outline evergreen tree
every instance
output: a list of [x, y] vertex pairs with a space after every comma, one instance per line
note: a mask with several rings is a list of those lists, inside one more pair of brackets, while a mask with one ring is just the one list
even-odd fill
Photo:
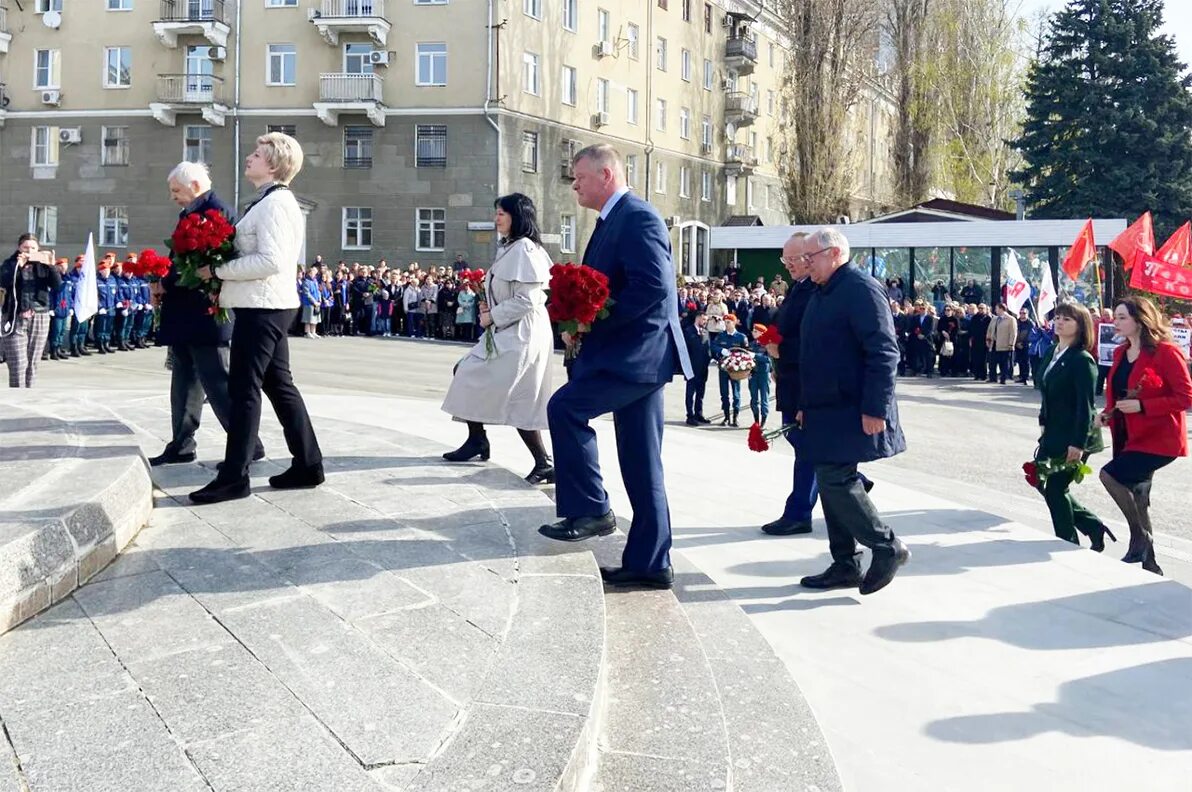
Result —
[[1012, 143], [1023, 154], [1024, 166], [1012, 176], [1024, 186], [1033, 218], [1125, 217], [1131, 219], [1147, 209], [1152, 210], [1159, 240], [1192, 214], [1192, 76], [1184, 75], [1171, 38], [1157, 33], [1162, 23], [1163, 0], [1069, 0], [1066, 8], [1055, 15], [1038, 57], [1029, 70], [1026, 87], [1027, 118], [1020, 138]]

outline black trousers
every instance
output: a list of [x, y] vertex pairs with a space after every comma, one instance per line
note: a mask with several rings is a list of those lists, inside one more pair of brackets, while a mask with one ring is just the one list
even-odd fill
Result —
[[894, 535], [892, 530], [882, 522], [864, 487], [865, 479], [859, 472], [856, 464], [816, 464], [815, 475], [827, 527], [830, 550], [834, 562], [859, 568], [857, 543], [867, 547], [876, 554], [894, 554]]
[[703, 378], [693, 378], [686, 381], [685, 386], [685, 396], [686, 416], [690, 418], [703, 415], [703, 403], [706, 390], [707, 380], [706, 369]]
[[[179, 454], [196, 452], [195, 433], [199, 429], [204, 400], [208, 402], [225, 432], [230, 431], [232, 410], [229, 392], [229, 350], [227, 346], [178, 344], [170, 346], [173, 363], [171, 371], [171, 403], [172, 437], [166, 451]], [[257, 439], [254, 444], [256, 452], [262, 450]]]
[[286, 442], [296, 467], [312, 467], [322, 462], [322, 455], [304, 402], [293, 381], [290, 369], [287, 331], [297, 314], [297, 309], [270, 310], [237, 308], [230, 353], [229, 396], [235, 408], [231, 415], [223, 469], [219, 477], [229, 482], [246, 477], [259, 430], [263, 392], [269, 399], [281, 424]]
[[971, 351], [970, 363], [971, 371], [975, 379], [981, 380], [985, 380], [988, 374], [987, 365], [987, 358], [988, 352], [984, 341], [978, 341], [974, 340]]

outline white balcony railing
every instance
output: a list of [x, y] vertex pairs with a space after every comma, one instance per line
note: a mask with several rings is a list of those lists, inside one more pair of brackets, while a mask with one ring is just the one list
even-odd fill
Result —
[[383, 102], [382, 81], [377, 74], [326, 73], [320, 75], [320, 101], [335, 103], [363, 103], [372, 102], [379, 103]]
[[743, 144], [738, 144], [734, 143], [729, 145], [726, 150], [726, 161], [732, 164], [748, 168], [756, 167], [757, 161], [751, 146]]
[[351, 19], [366, 18], [385, 18], [384, 0], [322, 0], [321, 9], [321, 16], [326, 19], [347, 18]]

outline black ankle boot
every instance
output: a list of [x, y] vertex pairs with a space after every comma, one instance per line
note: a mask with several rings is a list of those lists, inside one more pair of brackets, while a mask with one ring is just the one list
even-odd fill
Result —
[[538, 485], [553, 484], [555, 481], [555, 472], [551, 458], [549, 456], [535, 461], [534, 467], [524, 480], [533, 485]]
[[731, 427], [739, 427], [739, 410], [734, 410], [731, 421]]
[[488, 461], [490, 457], [490, 448], [483, 424], [476, 422], [468, 421], [469, 436], [462, 446], [454, 451], [442, 454], [444, 459], [450, 462], [466, 462], [478, 457], [483, 461]]

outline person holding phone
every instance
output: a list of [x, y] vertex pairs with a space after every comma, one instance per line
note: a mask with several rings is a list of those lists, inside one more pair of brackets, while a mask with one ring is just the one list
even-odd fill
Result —
[[26, 233], [19, 237], [16, 251], [0, 265], [0, 290], [2, 297], [0, 312], [0, 332], [3, 336], [5, 357], [9, 370], [9, 386], [15, 388], [32, 387], [36, 379], [37, 369], [47, 342], [53, 308], [53, 298], [62, 281], [62, 274], [54, 264], [54, 251], [42, 251], [36, 235]]

